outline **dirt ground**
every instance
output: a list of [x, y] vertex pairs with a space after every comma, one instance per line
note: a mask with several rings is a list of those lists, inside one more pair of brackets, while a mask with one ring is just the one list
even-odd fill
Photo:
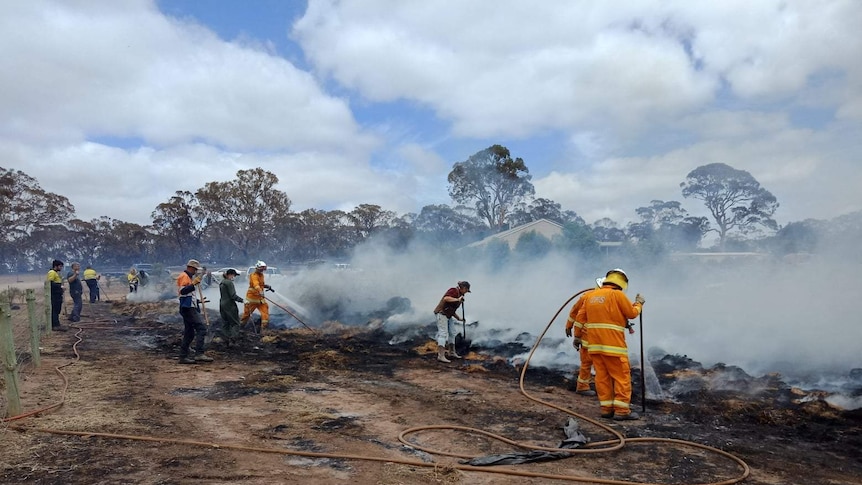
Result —
[[[24, 411], [44, 408], [63, 399], [63, 381], [55, 368], [61, 366], [69, 384], [62, 407], [39, 415], [0, 424], [0, 482], [43, 484], [262, 484], [285, 483], [324, 484], [346, 481], [359, 485], [442, 484], [536, 484], [562, 481], [453, 469], [460, 459], [418, 451], [397, 441], [400, 432], [417, 426], [446, 425], [480, 428], [520, 442], [555, 447], [562, 441], [567, 414], [524, 398], [518, 388], [519, 372], [489, 350], [476, 349], [469, 359], [446, 365], [435, 362], [424, 339], [389, 346], [390, 337], [374, 327], [359, 329], [329, 323], [315, 334], [303, 329], [278, 332], [263, 339], [249, 332], [236, 347], [214, 342], [208, 352], [216, 361], [207, 364], [177, 365], [181, 326], [174, 303], [125, 303], [121, 287], [108, 293], [111, 302], [85, 306], [80, 330], [53, 334], [43, 340], [42, 365], [37, 369], [25, 358], [20, 374]], [[778, 383], [764, 395], [696, 393], [687, 403], [648, 403], [644, 420], [623, 423], [599, 419], [596, 398], [573, 395], [569, 377], [533, 368], [527, 372], [526, 387], [533, 396], [600, 421], [629, 438], [654, 437], [684, 440], [721, 449], [745, 461], [752, 469], [747, 484], [862, 484], [862, 416], [830, 409], [822, 400], [796, 404]], [[664, 442], [630, 443], [619, 451], [579, 455], [556, 461], [495, 467], [499, 469], [630, 482], [679, 484], [723, 482], [742, 475], [739, 467], [727, 459], [704, 450]], [[449, 430], [425, 430], [407, 437], [413, 444], [466, 456], [516, 452], [515, 448], [473, 433]], [[608, 431], [581, 419], [581, 431], [593, 442], [614, 439]], [[26, 309], [12, 311], [17, 326], [26, 324]], [[326, 453], [341, 457], [298, 456], [286, 452]], [[46, 430], [80, 432], [84, 435], [52, 434]], [[396, 459], [437, 465], [398, 464]]]

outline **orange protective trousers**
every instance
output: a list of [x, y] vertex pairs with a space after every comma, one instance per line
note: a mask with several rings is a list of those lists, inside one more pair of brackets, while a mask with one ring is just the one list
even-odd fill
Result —
[[596, 369], [595, 386], [602, 413], [607, 414], [613, 412], [620, 415], [630, 414], [630, 406], [632, 389], [630, 379], [630, 368], [628, 356], [615, 356], [593, 353], [591, 356], [593, 360], [593, 365]]
[[241, 319], [241, 324], [245, 325], [248, 321], [251, 315], [256, 309], [260, 312], [261, 318], [261, 328], [267, 328], [269, 321], [269, 308], [266, 300], [258, 303], [252, 302], [245, 304], [242, 318]]
[[580, 367], [577, 379], [576, 391], [590, 390], [590, 383], [592, 379], [592, 373], [593, 359], [589, 353], [586, 345], [582, 345], [579, 351], [580, 357]]

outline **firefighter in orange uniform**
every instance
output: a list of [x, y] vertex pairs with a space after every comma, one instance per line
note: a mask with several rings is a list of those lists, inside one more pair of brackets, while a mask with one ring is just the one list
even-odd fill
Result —
[[[581, 296], [573, 306], [568, 317], [565, 331], [567, 337], [572, 337], [574, 333], [573, 347], [579, 352], [580, 362], [580, 367], [577, 379], [576, 394], [588, 396], [596, 396], [596, 392], [589, 387], [592, 379], [592, 371], [593, 363], [588, 350], [589, 343], [583, 321], [584, 315], [582, 311], [584, 303], [591, 290], [581, 295]], [[596, 288], [600, 288], [604, 278], [596, 278]]]
[[244, 303], [243, 315], [241, 319], [241, 326], [244, 327], [247, 323], [251, 315], [256, 309], [260, 312], [261, 318], [261, 330], [265, 329], [268, 325], [269, 321], [269, 308], [265, 298], [264, 291], [268, 290], [272, 291], [271, 287], [265, 283], [265, 273], [267, 268], [266, 263], [262, 261], [258, 261], [255, 266], [255, 271], [249, 275], [249, 286]]
[[645, 301], [639, 293], [636, 297], [633, 305], [624, 292], [628, 285], [628, 277], [622, 269], [612, 269], [607, 274], [600, 288], [593, 290], [587, 294], [582, 310], [584, 325], [589, 336], [588, 350], [596, 371], [595, 384], [601, 409], [601, 417], [617, 420], [630, 420], [639, 419], [639, 415], [630, 409], [632, 387], [627, 345], [625, 335], [629, 320], [638, 316]]

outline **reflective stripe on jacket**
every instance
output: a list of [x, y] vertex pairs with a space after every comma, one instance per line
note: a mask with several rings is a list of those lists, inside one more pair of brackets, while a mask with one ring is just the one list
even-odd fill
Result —
[[607, 286], [589, 292], [583, 308], [585, 329], [587, 330], [589, 337], [588, 349], [591, 354], [597, 353], [606, 355], [627, 356], [628, 352], [625, 337], [626, 325], [629, 319], [639, 316], [641, 304], [632, 304], [623, 291]]
[[184, 294], [183, 293], [184, 289], [190, 286], [193, 288], [191, 276], [185, 271], [182, 271], [177, 279], [177, 293], [180, 304], [180, 308], [197, 308], [197, 303], [195, 293], [193, 290]]

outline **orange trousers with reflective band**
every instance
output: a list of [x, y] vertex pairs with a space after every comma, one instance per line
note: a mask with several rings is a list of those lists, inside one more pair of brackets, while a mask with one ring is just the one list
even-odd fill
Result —
[[583, 345], [579, 351], [580, 357], [580, 368], [577, 379], [576, 391], [590, 390], [590, 382], [592, 378], [592, 372], [593, 360], [588, 351], [586, 345]]
[[595, 385], [602, 413], [607, 414], [612, 412], [616, 415], [626, 415], [630, 413], [630, 406], [632, 390], [630, 368], [628, 356], [615, 356], [591, 353], [596, 374], [595, 379]]
[[267, 302], [265, 301], [258, 303], [249, 303], [244, 305], [243, 315], [241, 318], [241, 324], [245, 325], [253, 312], [257, 309], [260, 313], [261, 317], [261, 328], [267, 328], [269, 321], [269, 310]]

